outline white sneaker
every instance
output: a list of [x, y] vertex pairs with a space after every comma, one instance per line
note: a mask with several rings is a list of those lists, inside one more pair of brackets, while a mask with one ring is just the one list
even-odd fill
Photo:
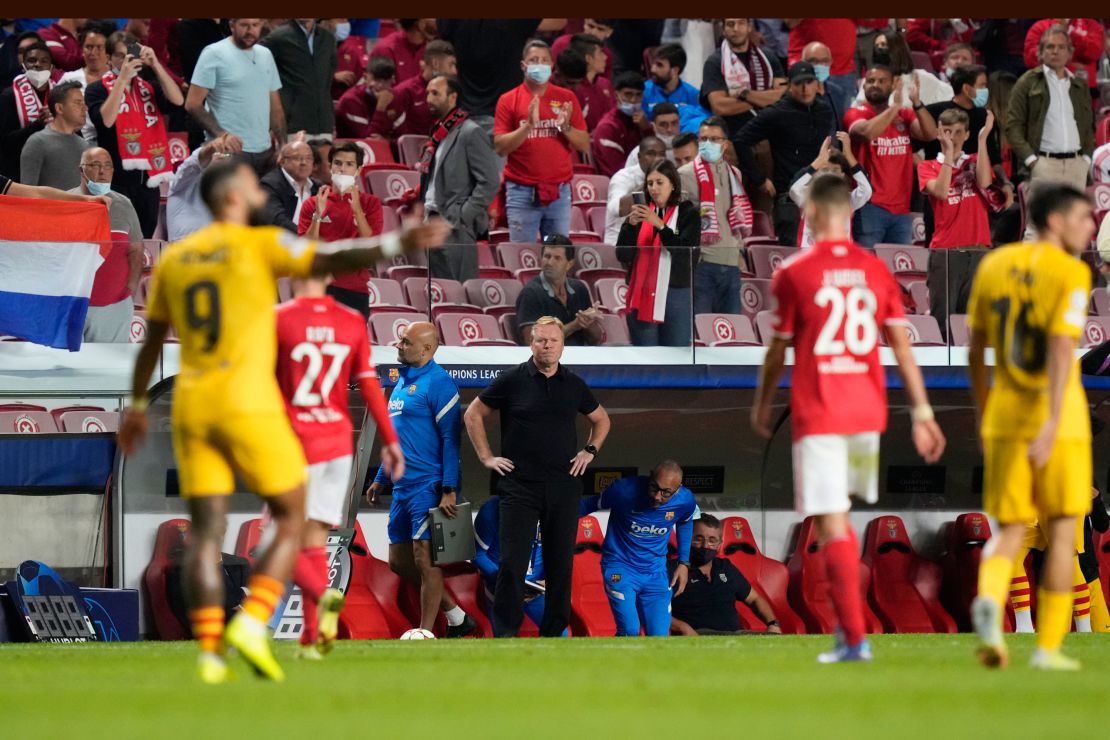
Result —
[[971, 604], [971, 615], [974, 629], [980, 640], [980, 644], [977, 650], [977, 657], [984, 666], [994, 668], [1004, 668], [1008, 663], [1008, 654], [1002, 634], [1001, 612], [998, 604], [992, 600], [977, 596]]

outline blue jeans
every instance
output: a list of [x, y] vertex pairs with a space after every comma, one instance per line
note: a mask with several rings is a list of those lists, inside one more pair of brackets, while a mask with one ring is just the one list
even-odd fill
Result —
[[638, 346], [690, 346], [692, 341], [692, 333], [690, 311], [691, 288], [668, 288], [666, 304], [663, 323], [659, 324], [638, 320], [636, 311], [630, 311], [626, 317], [632, 344]]
[[853, 224], [854, 240], [862, 246], [871, 247], [878, 243], [905, 244], [912, 244], [912, 214], [894, 214], [879, 206], [867, 203], [855, 213]]
[[506, 181], [506, 213], [511, 241], [519, 243], [534, 243], [543, 237], [553, 233], [568, 235], [570, 231], [571, 209], [571, 192], [569, 183], [560, 184], [558, 199], [544, 206], [538, 203], [534, 187]]
[[739, 268], [735, 266], [701, 262], [695, 267], [694, 284], [694, 314], [714, 313], [729, 314], [741, 314], [740, 294], [741, 282], [741, 274]]
[[858, 74], [851, 73], [842, 75], [832, 75], [825, 81], [825, 89], [836, 116], [835, 126], [838, 130], [843, 124], [843, 116], [850, 107], [858, 91], [857, 85], [859, 78]]

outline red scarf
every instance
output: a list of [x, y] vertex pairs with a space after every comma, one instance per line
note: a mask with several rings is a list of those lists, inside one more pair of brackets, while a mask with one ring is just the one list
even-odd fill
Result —
[[[169, 182], [173, 177], [173, 167], [169, 152], [169, 142], [164, 123], [156, 102], [154, 88], [150, 83], [136, 76], [122, 97], [115, 125], [118, 149], [124, 170], [144, 170], [148, 172], [147, 187], [157, 188], [162, 181]], [[109, 72], [101, 78], [109, 94], [118, 76], [113, 72]]]
[[[701, 228], [701, 244], [708, 246], [718, 243], [721, 239], [719, 221], [715, 208], [716, 198], [712, 170], [699, 154], [692, 163], [699, 189]], [[734, 166], [728, 165], [732, 195], [730, 207], [727, 214], [730, 230], [735, 236], [743, 236], [750, 233], [753, 221], [753, 211], [742, 185], [740, 172]]]
[[426, 173], [430, 171], [436, 151], [440, 143], [448, 136], [455, 126], [459, 125], [468, 118], [468, 113], [457, 106], [445, 116], [437, 121], [434, 125], [425, 144], [421, 159], [417, 165], [417, 170], [422, 173]]
[[[12, 81], [16, 111], [20, 124], [20, 128], [24, 128], [38, 121], [44, 107], [43, 102], [38, 92], [30, 82], [25, 74], [20, 74]], [[48, 84], [47, 92], [53, 87], [55, 83], [53, 77]]]
[[[658, 324], [664, 321], [666, 304], [671, 268], [671, 257], [669, 251], [663, 248], [659, 233], [650, 222], [645, 220], [641, 224], [637, 240], [638, 249], [632, 274], [632, 278], [627, 297], [627, 309], [636, 311], [636, 318], [641, 321]], [[677, 219], [678, 206], [670, 206], [663, 215], [664, 225], [675, 232]]]

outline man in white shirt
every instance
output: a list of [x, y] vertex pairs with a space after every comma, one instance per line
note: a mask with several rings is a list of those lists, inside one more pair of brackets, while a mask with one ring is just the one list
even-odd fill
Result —
[[231, 135], [222, 135], [206, 143], [195, 151], [179, 166], [170, 185], [167, 200], [166, 220], [168, 241], [177, 241], [212, 223], [212, 214], [201, 198], [199, 185], [201, 176], [212, 161], [229, 157], [238, 152], [240, 146]]
[[607, 198], [604, 243], [609, 244], [616, 244], [619, 231], [624, 220], [631, 210], [632, 200], [631, 193], [642, 191], [646, 172], [651, 165], [665, 158], [667, 149], [663, 141], [657, 136], [647, 136], [642, 139], [639, 148], [637, 163], [617, 171], [611, 178]]
[[267, 196], [267, 202], [265, 208], [265, 224], [282, 227], [296, 234], [301, 209], [305, 201], [315, 195], [320, 185], [310, 178], [314, 167], [314, 156], [311, 147], [302, 140], [294, 140], [282, 147], [278, 160], [278, 166], [261, 178], [260, 185]]

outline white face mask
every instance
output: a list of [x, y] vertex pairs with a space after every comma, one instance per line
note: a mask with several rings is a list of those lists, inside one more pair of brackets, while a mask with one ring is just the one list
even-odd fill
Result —
[[27, 70], [26, 75], [29, 81], [35, 88], [39, 88], [48, 83], [51, 76], [51, 70]]
[[666, 149], [671, 149], [673, 143], [674, 135], [664, 135], [656, 133], [656, 137], [660, 139], [665, 145]]
[[347, 191], [354, 187], [356, 180], [355, 175], [343, 174], [336, 174], [332, 173], [332, 183], [333, 189], [337, 192], [342, 193]]
[[347, 23], [340, 23], [336, 24], [335, 37], [336, 35], [337, 42], [342, 42], [350, 36], [351, 29], [351, 25], [348, 21]]

